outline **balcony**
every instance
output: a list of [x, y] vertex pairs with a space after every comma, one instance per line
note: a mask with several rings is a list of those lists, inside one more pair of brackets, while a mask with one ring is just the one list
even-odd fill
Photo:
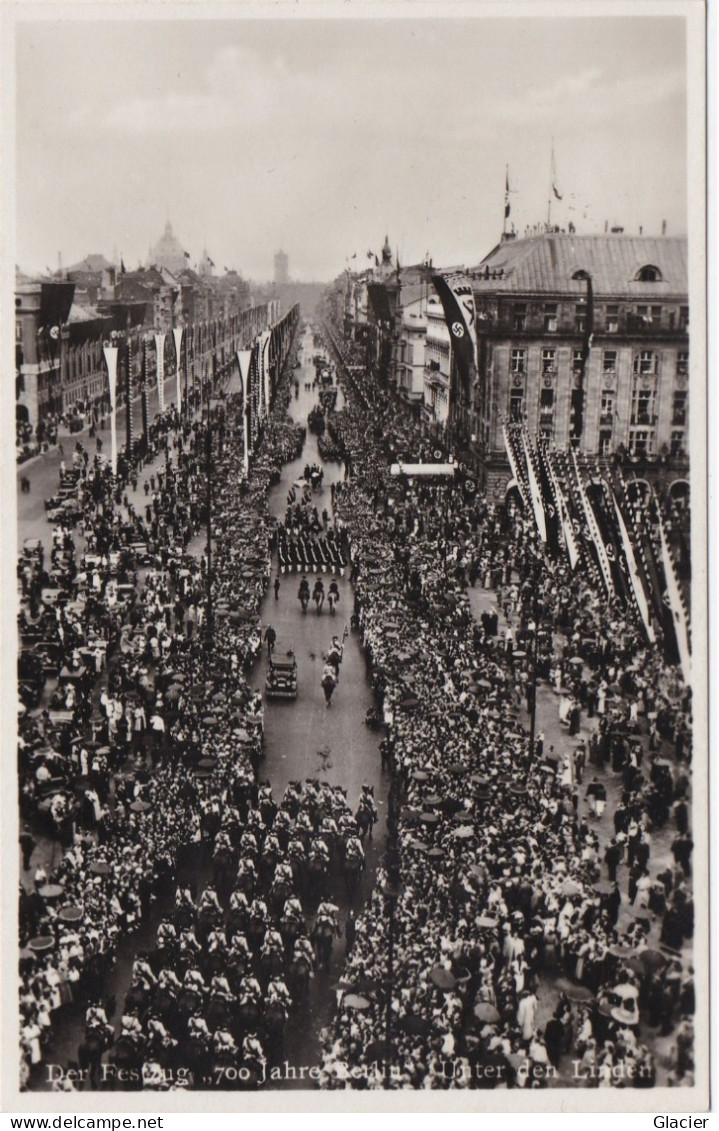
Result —
[[645, 412], [637, 412], [631, 414], [630, 424], [634, 425], [652, 427], [656, 425], [657, 421], [657, 415]]

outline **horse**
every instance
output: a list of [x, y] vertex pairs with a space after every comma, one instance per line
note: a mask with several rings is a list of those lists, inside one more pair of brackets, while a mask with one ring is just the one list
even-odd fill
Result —
[[312, 969], [312, 964], [308, 956], [303, 954], [294, 955], [289, 965], [288, 978], [294, 1002], [304, 999], [307, 995], [309, 991], [309, 986]]
[[235, 1012], [235, 1019], [236, 1035], [242, 1035], [255, 1030], [260, 1020], [260, 1007], [259, 1002], [252, 998], [246, 998], [237, 1005]]
[[274, 977], [284, 975], [284, 956], [281, 950], [272, 947], [260, 954], [260, 967], [261, 975], [266, 983]]
[[286, 1008], [280, 1000], [275, 1000], [266, 1003], [263, 1011], [262, 1022], [265, 1038], [266, 1049], [270, 1060], [274, 1061], [280, 1057], [284, 1044], [284, 1033], [288, 1015]]
[[353, 897], [357, 889], [364, 866], [364, 860], [358, 855], [353, 854], [345, 858], [343, 872], [346, 889], [349, 897]]
[[272, 884], [269, 894], [268, 902], [272, 913], [276, 916], [280, 915], [286, 901], [293, 893], [292, 885], [286, 879], [276, 879]]
[[103, 1052], [109, 1047], [110, 1042], [107, 1036], [99, 1029], [87, 1029], [83, 1040], [78, 1047], [77, 1055], [79, 1067], [86, 1072], [86, 1077], [93, 1088], [97, 1086]]
[[142, 1086], [141, 1067], [144, 1060], [144, 1039], [138, 1042], [126, 1035], [121, 1035], [116, 1041], [114, 1047], [113, 1062], [117, 1071], [116, 1078], [121, 1088], [125, 1084], [127, 1090], [139, 1090]]
[[233, 1023], [234, 1015], [234, 1010], [233, 1003], [218, 994], [212, 993], [204, 1012], [204, 1017], [210, 1030], [225, 1029]]
[[315, 923], [312, 933], [311, 938], [314, 945], [317, 958], [318, 969], [322, 965], [326, 971], [329, 971], [330, 961], [333, 941], [336, 933], [336, 926], [328, 919], [322, 919]]
[[361, 801], [355, 814], [355, 818], [358, 827], [360, 839], [363, 839], [367, 833], [372, 840], [372, 829], [377, 820], [377, 815], [371, 805], [364, 801]]
[[136, 1012], [141, 1015], [145, 1012], [150, 1003], [152, 992], [151, 988], [144, 982], [134, 979], [127, 991], [125, 998], [125, 1012], [129, 1013]]
[[307, 865], [308, 879], [308, 885], [311, 889], [315, 904], [319, 901], [323, 894], [328, 873], [328, 861], [322, 854], [315, 852], [311, 852]]
[[236, 854], [230, 847], [222, 846], [215, 853], [213, 857], [213, 884], [221, 901], [226, 901], [232, 889], [236, 870]]

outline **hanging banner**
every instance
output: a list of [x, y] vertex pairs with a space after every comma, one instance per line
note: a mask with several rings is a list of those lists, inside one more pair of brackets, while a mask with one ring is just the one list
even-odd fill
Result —
[[657, 504], [657, 513], [659, 521], [659, 530], [661, 546], [661, 558], [666, 582], [668, 603], [671, 611], [673, 623], [684, 681], [687, 685], [691, 685], [692, 677], [692, 667], [688, 625], [686, 612], [670, 551], [659, 506]]
[[182, 409], [181, 369], [181, 352], [183, 333], [183, 327], [173, 328], [173, 335], [175, 347], [176, 361], [176, 400], [178, 413], [181, 413]]
[[528, 502], [522, 477], [520, 475], [515, 455], [508, 431], [506, 426], [503, 426], [503, 435], [507, 454], [512, 474], [525, 507], [528, 507]]
[[248, 424], [248, 394], [252, 350], [242, 350], [237, 352], [241, 383], [242, 401], [243, 441], [243, 465], [245, 479], [249, 473], [249, 447]]
[[117, 370], [118, 356], [118, 348], [114, 346], [104, 346], [103, 351], [108, 371], [108, 377], [110, 400], [111, 455], [111, 467], [113, 476], [117, 474], [117, 446], [116, 417], [115, 413], [116, 403]]
[[571, 452], [578, 490], [588, 529], [594, 545], [601, 573], [603, 578], [607, 593], [611, 598], [614, 594], [614, 586], [610, 563], [608, 558], [605, 544], [601, 536], [594, 511], [587, 494], [579, 469], [576, 458], [576, 454], [573, 449]]
[[651, 622], [648, 602], [639, 572], [634, 552], [624, 518], [616, 497], [613, 491], [611, 493], [620, 534], [623, 551], [628, 565], [630, 581], [634, 595], [649, 641], [654, 644], [656, 638]]
[[259, 356], [260, 388], [261, 402], [263, 406], [262, 411], [262, 417], [269, 415], [270, 407], [270, 382], [269, 365], [268, 346], [270, 338], [270, 332], [266, 330], [260, 335], [259, 342]]
[[158, 392], [159, 412], [163, 414], [165, 409], [164, 398], [164, 346], [166, 335], [165, 333], [157, 333], [154, 335], [157, 357], [156, 366], [157, 386]]
[[551, 462], [551, 457], [548, 457], [546, 463], [547, 468], [557, 502], [560, 522], [563, 534], [568, 557], [572, 571], [576, 568], [580, 558], [580, 553], [569, 514], [568, 506]]
[[527, 475], [534, 514], [536, 523], [541, 540], [546, 545], [547, 537], [546, 518], [544, 510], [542, 497], [532, 458], [524, 432], [522, 438], [527, 470]]

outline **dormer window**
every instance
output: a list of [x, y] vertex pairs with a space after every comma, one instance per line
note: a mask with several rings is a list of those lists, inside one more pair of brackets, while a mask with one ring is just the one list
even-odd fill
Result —
[[590, 278], [589, 274], [585, 269], [579, 269], [572, 274], [572, 279], [576, 281], [585, 281]]
[[658, 267], [654, 265], [645, 265], [639, 269], [635, 277], [635, 281], [644, 282], [657, 282], [662, 281], [662, 274]]

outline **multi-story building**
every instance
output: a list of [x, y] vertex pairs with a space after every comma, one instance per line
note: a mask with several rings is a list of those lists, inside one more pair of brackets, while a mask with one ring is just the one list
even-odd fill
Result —
[[442, 306], [435, 293], [428, 297], [426, 314], [427, 320], [423, 382], [423, 419], [433, 428], [445, 430], [449, 416], [450, 379], [451, 373], [451, 341]]
[[570, 445], [599, 457], [614, 453], [644, 462], [672, 460], [678, 467], [687, 462], [689, 410], [689, 371], [687, 245], [685, 238], [631, 236], [616, 232], [592, 237], [553, 231], [524, 239], [504, 239], [471, 273], [476, 309], [478, 371], [472, 406], [473, 450], [480, 456], [491, 488], [500, 493], [510, 474], [504, 447], [503, 425], [522, 422], [531, 433], [562, 449]]

